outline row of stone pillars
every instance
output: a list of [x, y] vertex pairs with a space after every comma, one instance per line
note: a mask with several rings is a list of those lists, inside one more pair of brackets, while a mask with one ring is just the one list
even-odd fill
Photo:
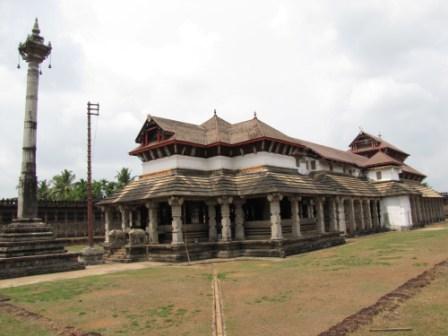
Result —
[[380, 204], [380, 199], [366, 199], [346, 198], [336, 197], [339, 230], [346, 233], [350, 233], [366, 231], [383, 227], [383, 223], [381, 219]]
[[443, 221], [445, 217], [444, 210], [443, 198], [423, 198], [419, 196], [410, 196], [411, 208], [411, 214], [412, 224], [415, 226], [428, 224], [440, 221]]
[[[378, 200], [364, 200], [346, 199], [339, 197], [328, 197], [316, 196], [308, 205], [308, 212], [311, 218], [315, 217], [317, 231], [322, 234], [326, 232], [324, 204], [328, 200], [329, 215], [328, 231], [333, 232], [339, 231], [345, 233], [357, 230], [363, 230], [380, 226], [379, 212], [375, 210], [373, 218], [370, 204], [374, 201], [374, 206], [378, 207]], [[245, 216], [243, 208], [245, 201], [244, 199], [229, 197], [220, 197], [215, 200], [206, 201], [208, 215], [209, 241], [218, 241], [216, 214], [215, 206], [220, 205], [221, 221], [221, 241], [232, 241], [230, 204], [234, 206], [235, 240], [245, 240]], [[275, 192], [266, 196], [269, 203], [271, 231], [271, 240], [280, 240], [284, 239], [282, 227], [281, 208], [280, 203], [284, 196]], [[184, 240], [182, 226], [182, 212], [183, 198], [173, 196], [167, 200], [171, 208], [172, 244], [181, 244]], [[150, 243], [159, 243], [158, 234], [158, 202], [149, 201], [144, 204], [148, 210], [148, 218], [147, 231]], [[302, 236], [301, 225], [300, 203], [303, 199], [298, 196], [288, 196], [291, 206], [291, 213], [292, 235], [294, 239]], [[121, 217], [122, 230], [127, 231], [133, 223], [134, 212], [127, 207], [119, 206]], [[105, 207], [105, 231], [109, 232], [110, 225], [112, 218], [112, 211], [111, 207]], [[362, 205], [360, 209], [361, 216], [356, 217], [355, 201]], [[350, 210], [346, 219], [346, 210], [344, 204], [349, 201]], [[140, 212], [137, 212], [137, 222], [141, 222]], [[106, 243], [109, 237], [106, 233]], [[354, 224], [359, 221], [359, 225]]]

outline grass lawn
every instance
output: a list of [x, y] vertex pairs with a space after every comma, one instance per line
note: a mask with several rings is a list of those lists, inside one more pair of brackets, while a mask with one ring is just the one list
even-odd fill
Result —
[[441, 336], [446, 336], [448, 328], [448, 270], [446, 267], [444, 272], [422, 291], [405, 303], [398, 309], [391, 314], [383, 314], [376, 317], [371, 325], [365, 327], [353, 334], [353, 336], [382, 335], [387, 334], [379, 332], [372, 333], [369, 329], [402, 328], [412, 328], [412, 331], [394, 332], [393, 335], [398, 336], [418, 336], [422, 335]]
[[25, 323], [21, 320], [19, 320], [9, 315], [0, 313], [0, 336], [27, 336], [31, 335], [36, 336], [56, 336], [48, 331], [37, 323], [32, 321]]
[[[0, 294], [10, 296], [14, 303], [52, 319], [64, 326], [72, 325], [82, 330], [100, 332], [104, 335], [210, 335], [212, 319], [211, 275], [214, 269], [218, 272], [221, 282], [226, 327], [228, 336], [251, 335], [315, 335], [364, 307], [373, 303], [381, 296], [437, 263], [448, 258], [448, 223], [430, 229], [379, 234], [351, 240], [347, 245], [276, 260], [255, 260], [187, 266], [159, 266], [147, 269], [5, 289], [0, 290]], [[446, 310], [448, 298], [445, 294], [434, 309]], [[433, 282], [435, 293], [443, 287], [447, 288], [447, 280]], [[14, 322], [3, 315], [0, 325], [14, 328]], [[439, 325], [448, 329], [448, 320], [440, 315]], [[413, 320], [413, 309], [400, 315]], [[419, 298], [420, 294], [403, 307], [403, 311]], [[421, 303], [416, 301], [416, 315]], [[431, 319], [420, 319], [422, 325]], [[426, 301], [431, 302], [430, 293]], [[430, 309], [428, 316], [434, 316]]]

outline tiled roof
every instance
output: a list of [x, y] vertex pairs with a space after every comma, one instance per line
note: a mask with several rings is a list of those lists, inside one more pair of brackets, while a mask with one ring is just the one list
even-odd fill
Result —
[[165, 172], [165, 174], [157, 174], [145, 176], [128, 184], [125, 188], [108, 199], [102, 200], [99, 204], [121, 203], [141, 201], [146, 199], [166, 197], [175, 195], [179, 196], [200, 197], [237, 196], [264, 195], [268, 193], [277, 193], [311, 195], [340, 195], [366, 197], [377, 197], [381, 195], [377, 190], [374, 185], [365, 180], [353, 177], [328, 174], [319, 174], [313, 177], [301, 175], [293, 170], [270, 167], [261, 167], [257, 170], [236, 172], [222, 170], [209, 173], [177, 169]]
[[[390, 143], [385, 140], [381, 137], [370, 134], [364, 131], [361, 131], [355, 138], [350, 145], [350, 146], [356, 141], [359, 136], [364, 135], [373, 139], [380, 144], [378, 145], [380, 146], [373, 148], [376, 150], [385, 148], [389, 148], [401, 153], [408, 155], [407, 153]], [[373, 149], [371, 148], [367, 148], [363, 149], [359, 149], [354, 152], [360, 152], [369, 151]]]
[[388, 165], [392, 165], [401, 166], [402, 164], [403, 163], [393, 158], [381, 151], [379, 151], [375, 154], [365, 162], [364, 166], [367, 167], [383, 166]]

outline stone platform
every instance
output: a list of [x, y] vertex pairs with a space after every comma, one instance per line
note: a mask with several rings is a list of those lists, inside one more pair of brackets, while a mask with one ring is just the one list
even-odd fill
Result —
[[133, 245], [127, 244], [120, 247], [105, 244], [106, 255], [109, 261], [118, 262], [130, 262], [147, 260], [151, 261], [170, 262], [184, 262], [189, 260], [200, 260], [218, 258], [253, 257], [283, 257], [343, 244], [346, 242], [344, 238], [339, 232], [332, 232], [294, 239], [287, 239], [275, 241], [269, 240], [250, 240], [223, 242], [208, 242], [190, 243], [177, 245], [165, 244], [143, 244]]
[[0, 279], [10, 278], [22, 276], [83, 269], [83, 265], [78, 263], [78, 253], [68, 253], [64, 248], [63, 242], [56, 240], [50, 226], [37, 219], [16, 221], [3, 227], [0, 233]]

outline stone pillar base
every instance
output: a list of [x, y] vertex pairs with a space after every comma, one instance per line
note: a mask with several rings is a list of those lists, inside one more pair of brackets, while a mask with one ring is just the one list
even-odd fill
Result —
[[9, 278], [39, 274], [84, 269], [83, 265], [79, 264], [77, 260], [78, 254], [74, 253], [69, 253], [64, 249], [63, 242], [56, 240], [50, 225], [44, 223], [38, 219], [18, 219], [3, 227], [0, 232], [0, 278]]
[[98, 247], [93, 247], [87, 246], [89, 247], [84, 248], [78, 258], [79, 262], [84, 265], [95, 265], [102, 264], [104, 263], [103, 254], [104, 256], [104, 251], [102, 248]]

